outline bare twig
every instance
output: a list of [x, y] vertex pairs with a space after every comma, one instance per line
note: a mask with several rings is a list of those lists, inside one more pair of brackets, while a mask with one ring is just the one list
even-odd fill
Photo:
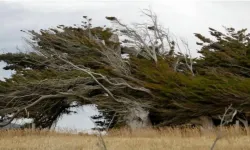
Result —
[[165, 31], [159, 24], [157, 15], [153, 13], [151, 9], [143, 9], [142, 14], [148, 18], [149, 18], [149, 22], [145, 23], [136, 23], [135, 22], [134, 27], [130, 27], [127, 25], [123, 23], [116, 18], [114, 17], [106, 17], [114, 23], [118, 25], [122, 28], [121, 33], [131, 40], [134, 45], [138, 50], [138, 54], [139, 54], [148, 59], [148, 58], [152, 59], [156, 64], [158, 61], [158, 54], [167, 52], [166, 46], [167, 48], [165, 40], [169, 45], [170, 48], [171, 46], [170, 38], [168, 34], [169, 32]]
[[223, 117], [219, 117], [221, 121], [220, 124], [220, 128], [219, 133], [218, 133], [216, 138], [211, 147], [210, 150], [214, 150], [215, 147], [219, 139], [220, 140], [223, 136], [221, 132], [222, 132], [222, 126], [229, 123], [233, 121], [234, 118], [237, 113], [237, 110], [232, 108], [232, 104], [230, 104], [229, 107], [225, 108], [225, 111], [223, 115], [221, 116]]
[[217, 136], [210, 149], [210, 150], [214, 150], [215, 146], [217, 142], [221, 137], [219, 136]]
[[[191, 51], [187, 42], [187, 40], [186, 42], [183, 38], [182, 41], [182, 42], [186, 50], [186, 53], [184, 55], [186, 65], [188, 69], [189, 69], [193, 76], [194, 76], [193, 67], [193, 62], [191, 54]], [[187, 58], [189, 55], [189, 64]]]
[[117, 113], [115, 112], [109, 124], [106, 129], [106, 131], [107, 133], [110, 127], [113, 122], [114, 118], [115, 118]]

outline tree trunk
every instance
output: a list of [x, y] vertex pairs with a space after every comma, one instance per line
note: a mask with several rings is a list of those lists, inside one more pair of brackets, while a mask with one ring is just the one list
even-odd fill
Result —
[[141, 128], [151, 127], [151, 122], [148, 115], [149, 115], [149, 112], [144, 109], [140, 107], [134, 107], [129, 110], [129, 114], [125, 117], [126, 121], [127, 126], [128, 126], [133, 130]]
[[32, 130], [34, 131], [36, 127], [34, 122], [33, 124], [32, 122], [31, 127], [32, 125]]
[[235, 129], [237, 133], [237, 135], [240, 131], [240, 127], [239, 120], [236, 120]]

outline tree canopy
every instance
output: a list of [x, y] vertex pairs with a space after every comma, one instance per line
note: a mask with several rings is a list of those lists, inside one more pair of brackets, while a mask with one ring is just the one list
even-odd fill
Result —
[[[138, 25], [134, 28], [122, 23], [116, 17], [105, 17], [121, 28], [114, 29], [103, 27], [92, 27], [91, 19], [84, 15], [83, 26], [68, 26], [60, 25], [55, 28], [37, 31], [22, 31], [31, 36], [27, 41], [34, 51], [0, 54], [0, 61], [6, 62], [5, 70], [15, 70], [15, 74], [10, 78], [0, 82], [0, 114], [3, 126], [10, 122], [13, 118], [26, 117], [34, 118], [38, 128], [50, 127], [62, 114], [71, 113], [69, 108], [90, 104], [95, 104], [102, 115], [92, 117], [97, 120], [103, 115], [107, 122], [97, 121], [99, 125], [106, 126], [112, 121], [110, 127], [116, 127], [128, 125], [128, 118], [134, 110], [145, 110], [147, 115], [139, 118], [148, 117], [153, 126], [170, 126], [186, 124], [192, 120], [206, 115], [217, 121], [227, 106], [232, 105], [238, 112], [237, 116], [249, 120], [250, 102], [250, 40], [246, 28], [238, 31], [232, 28], [227, 28], [222, 32], [209, 28], [211, 39], [196, 32], [197, 44], [201, 46], [199, 51], [201, 58], [191, 58], [190, 53], [182, 53], [190, 50], [186, 42], [182, 41], [185, 50], [181, 50], [180, 43], [168, 34], [168, 32], [158, 25], [157, 18], [152, 12], [147, 15], [152, 19], [152, 24]], [[118, 32], [128, 37], [123, 42], [112, 40]], [[124, 59], [121, 54], [129, 53], [129, 59]], [[125, 45], [132, 42], [132, 46]]]

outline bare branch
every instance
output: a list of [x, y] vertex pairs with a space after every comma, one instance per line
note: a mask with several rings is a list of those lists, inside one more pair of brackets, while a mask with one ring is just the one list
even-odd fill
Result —
[[2, 123], [1, 122], [0, 127], [3, 127], [9, 124], [14, 120], [17, 115], [23, 111], [28, 109], [28, 108], [32, 107], [45, 99], [54, 98], [62, 98], [66, 96], [62, 95], [58, 94], [59, 95], [46, 95], [42, 96], [34, 102], [28, 105], [21, 108], [17, 108], [17, 112], [13, 114], [10, 120], [4, 123]]
[[217, 136], [210, 149], [210, 150], [214, 150], [216, 144], [223, 136], [221, 132], [223, 125], [227, 124], [231, 122], [232, 122], [236, 115], [238, 111], [232, 107], [232, 104], [230, 104], [226, 109], [225, 107], [225, 111], [223, 115], [218, 117], [220, 118], [221, 121], [220, 124], [220, 130]]

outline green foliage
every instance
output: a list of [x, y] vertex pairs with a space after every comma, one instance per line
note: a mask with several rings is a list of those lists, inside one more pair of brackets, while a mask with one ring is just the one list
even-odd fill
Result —
[[[151, 90], [157, 97], [156, 101], [154, 102], [156, 109], [151, 112], [154, 118], [150, 119], [164, 123], [164, 125], [181, 124], [187, 120], [197, 117], [205, 115], [212, 116], [216, 116], [224, 113], [224, 108], [232, 103], [234, 106], [240, 110], [248, 111], [250, 102], [250, 79], [237, 76], [228, 76], [221, 74], [216, 74], [196, 75], [195, 77], [181, 73], [176, 72], [163, 60], [158, 62], [157, 66], [151, 62], [147, 60], [137, 60], [132, 63], [136, 66], [141, 66], [136, 68], [134, 75], [139, 78], [143, 81], [145, 87]], [[168, 114], [165, 110], [171, 110]], [[179, 114], [186, 114], [184, 117]]]
[[1, 54], [0, 57], [0, 61], [3, 61], [7, 63], [7, 66], [2, 69], [9, 70], [20, 70], [24, 68], [41, 69], [45, 67], [46, 66], [46, 62], [43, 57], [40, 56], [35, 53], [31, 52], [26, 54], [24, 53], [13, 53]]
[[216, 37], [216, 41], [208, 40], [204, 40], [204, 37], [199, 34], [196, 34], [196, 37], [202, 41], [202, 45], [203, 45], [199, 53], [202, 54], [202, 59], [199, 59], [197, 63], [197, 70], [203, 70], [203, 68], [207, 69], [209, 67], [215, 68], [218, 69], [218, 68], [224, 71], [239, 75], [241, 76], [250, 77], [250, 38], [250, 34], [246, 33], [247, 29], [238, 30], [240, 31], [235, 31], [235, 29], [231, 28], [225, 28], [227, 33], [223, 33], [211, 28], [208, 29], [210, 29], [210, 33], [215, 39]]
[[214, 117], [224, 113], [224, 108], [231, 104], [236, 108], [247, 114], [249, 112], [250, 96], [250, 79], [248, 78], [250, 74], [249, 70], [250, 68], [249, 64], [250, 60], [249, 53], [249, 34], [247, 34], [245, 29], [236, 32], [231, 28], [226, 28], [226, 33], [224, 34], [215, 30], [210, 28], [210, 32], [212, 36], [216, 37], [217, 41], [213, 41], [197, 33], [196, 37], [204, 43], [199, 43], [202, 47], [199, 53], [203, 54], [201, 58], [195, 60], [194, 69], [196, 73], [195, 77], [187, 74], [188, 73], [175, 72], [168, 60], [159, 60], [157, 65], [153, 64], [151, 61], [138, 59], [132, 59], [132, 63], [135, 67], [134, 76], [143, 81], [145, 87], [151, 90], [157, 97], [155, 104], [155, 108], [151, 109], [151, 120], [162, 125], [166, 125], [181, 124], [193, 118], [201, 116], [210, 116]]

